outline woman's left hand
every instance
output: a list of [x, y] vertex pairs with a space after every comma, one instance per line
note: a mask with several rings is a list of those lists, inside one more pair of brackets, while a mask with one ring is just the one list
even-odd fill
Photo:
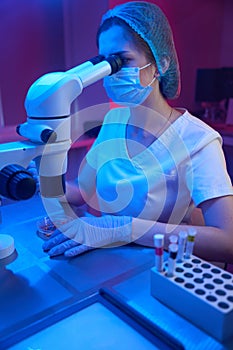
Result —
[[44, 251], [47, 251], [50, 256], [54, 256], [63, 254], [67, 257], [71, 257], [79, 255], [84, 252], [100, 247], [112, 244], [118, 242], [131, 243], [132, 223], [132, 217], [122, 216], [105, 215], [101, 217], [84, 217], [76, 219], [62, 226], [54, 232], [50, 239], [43, 244]]

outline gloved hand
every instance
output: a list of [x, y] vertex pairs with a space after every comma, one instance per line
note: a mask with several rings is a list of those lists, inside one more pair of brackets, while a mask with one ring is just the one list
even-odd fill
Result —
[[76, 219], [62, 226], [52, 234], [51, 238], [43, 244], [44, 251], [48, 251], [49, 256], [53, 256], [63, 254], [68, 257], [76, 256], [88, 250], [118, 242], [131, 243], [132, 223], [132, 218], [127, 216], [120, 216], [106, 215], [101, 217], [84, 217]]

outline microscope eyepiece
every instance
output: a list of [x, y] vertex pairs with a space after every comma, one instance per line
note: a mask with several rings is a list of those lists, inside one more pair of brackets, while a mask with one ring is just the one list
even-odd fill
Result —
[[120, 56], [116, 55], [111, 55], [109, 56], [105, 59], [110, 65], [112, 69], [112, 71], [110, 75], [111, 75], [119, 71], [122, 67], [122, 58], [121, 60]]

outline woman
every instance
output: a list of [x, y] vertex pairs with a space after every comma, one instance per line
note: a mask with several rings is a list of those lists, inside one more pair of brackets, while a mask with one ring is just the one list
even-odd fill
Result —
[[[109, 97], [122, 107], [110, 111], [105, 118], [102, 128], [96, 141], [86, 157], [78, 177], [78, 186], [67, 185], [66, 201], [79, 206], [85, 202], [92, 208], [99, 212], [100, 216], [86, 216], [62, 227], [63, 234], [57, 234], [44, 244], [44, 248], [51, 256], [63, 253], [67, 256], [74, 256], [92, 248], [107, 245], [134, 242], [142, 245], [153, 246], [153, 237], [155, 233], [164, 233], [166, 249], [169, 243], [169, 236], [185, 231], [194, 226], [196, 233], [194, 254], [208, 260], [224, 262], [233, 262], [233, 194], [231, 182], [226, 170], [225, 162], [221, 146], [221, 138], [218, 133], [183, 109], [172, 108], [166, 100], [178, 97], [180, 90], [180, 80], [179, 67], [171, 30], [166, 18], [160, 9], [154, 4], [136, 1], [119, 5], [105, 14], [97, 34], [97, 42], [100, 54], [106, 57], [113, 54], [120, 55], [124, 67], [117, 73], [104, 79], [104, 86]], [[192, 222], [194, 206], [201, 212], [205, 222], [200, 225]]]

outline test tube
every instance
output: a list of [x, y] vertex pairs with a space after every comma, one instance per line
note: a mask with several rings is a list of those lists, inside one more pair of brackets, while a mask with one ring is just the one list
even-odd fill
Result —
[[176, 235], [170, 235], [169, 237], [169, 241], [172, 245], [174, 243], [175, 245], [178, 241], [178, 236]]
[[187, 237], [187, 232], [183, 231], [181, 231], [179, 232], [178, 247], [177, 258], [177, 262], [182, 262], [184, 257], [185, 246]]
[[174, 243], [171, 243], [168, 248], [169, 252], [168, 265], [167, 272], [167, 276], [170, 277], [174, 276], [174, 274], [176, 262], [177, 253], [178, 249], [178, 245]]
[[190, 228], [188, 231], [187, 241], [186, 245], [185, 254], [185, 259], [190, 259], [191, 256], [193, 252], [194, 242], [196, 234], [196, 230], [194, 228]]
[[155, 269], [156, 267], [157, 271], [162, 272], [163, 270], [163, 257], [164, 239], [164, 235], [162, 234], [155, 234], [154, 237], [155, 255]]

